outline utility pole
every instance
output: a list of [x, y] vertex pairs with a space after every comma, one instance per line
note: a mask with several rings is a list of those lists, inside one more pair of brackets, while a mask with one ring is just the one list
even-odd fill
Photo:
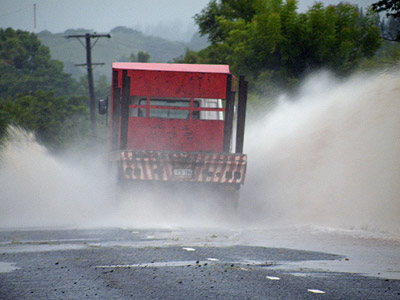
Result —
[[36, 2], [34, 5], [33, 3], [34, 17], [34, 32], [36, 32], [37, 22], [37, 17], [36, 10], [37, 12], [37, 7]]
[[[92, 49], [100, 38], [104, 37], [111, 38], [111, 34], [98, 34], [94, 33], [94, 34], [87, 33], [83, 35], [69, 35], [65, 38], [77, 38], [80, 43], [86, 48], [86, 64], [76, 64], [76, 66], [86, 66], [87, 68], [88, 79], [88, 83], [90, 102], [90, 109], [91, 129], [93, 138], [97, 137], [96, 136], [96, 121], [95, 106], [96, 108], [95, 101], [94, 87], [93, 76], [93, 70], [92, 65], [104, 65], [104, 63], [92, 63], [92, 59], [91, 52]], [[95, 43], [91, 44], [91, 38], [96, 38]], [[81, 41], [81, 37], [85, 39], [85, 44]]]

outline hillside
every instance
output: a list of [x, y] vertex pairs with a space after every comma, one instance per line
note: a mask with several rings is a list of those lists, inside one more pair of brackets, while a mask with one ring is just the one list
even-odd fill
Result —
[[[183, 54], [187, 47], [192, 48], [190, 44], [189, 45], [182, 42], [170, 41], [162, 38], [151, 36], [147, 36], [138, 31], [124, 27], [116, 27], [110, 33], [112, 39], [104, 38], [99, 39], [92, 51], [92, 63], [100, 62], [106, 64], [103, 66], [96, 66], [95, 71], [95, 77], [103, 74], [110, 78], [111, 72], [111, 63], [117, 61], [127, 61], [127, 57], [132, 53], [136, 53], [139, 51], [145, 51], [151, 54], [150, 62], [168, 62]], [[63, 33], [58, 33], [54, 34], [47, 31], [40, 32], [38, 36], [42, 43], [50, 48], [52, 58], [63, 61], [65, 66], [65, 72], [70, 73], [75, 77], [86, 75], [86, 71], [84, 67], [76, 67], [75, 64], [86, 63], [86, 54], [85, 49], [81, 43], [74, 38], [66, 39], [65, 36], [75, 34], [84, 34], [92, 31], [83, 29], [76, 30], [68, 30]], [[197, 43], [193, 48], [198, 48], [200, 47]], [[92, 43], [96, 40], [92, 39]]]

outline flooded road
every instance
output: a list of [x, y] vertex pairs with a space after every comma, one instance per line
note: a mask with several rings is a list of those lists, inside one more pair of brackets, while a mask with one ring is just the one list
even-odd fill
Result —
[[0, 231], [0, 299], [217, 299], [315, 299], [323, 296], [327, 299], [400, 299], [399, 241], [377, 236], [371, 233], [357, 231], [349, 232], [328, 231], [329, 229], [305, 227], [281, 227], [268, 230], [248, 229], [244, 230], [226, 229], [182, 229], [178, 228], [152, 229], [123, 228], [107, 229], [33, 230]]

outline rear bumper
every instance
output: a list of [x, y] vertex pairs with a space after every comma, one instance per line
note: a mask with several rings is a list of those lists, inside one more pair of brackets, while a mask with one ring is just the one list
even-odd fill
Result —
[[243, 184], [245, 179], [247, 164], [247, 156], [243, 154], [207, 153], [183, 152], [145, 151], [135, 151], [128, 150], [124, 151], [117, 151], [110, 153], [110, 161], [118, 161], [120, 176], [125, 179], [144, 181], [167, 181], [200, 182], [236, 184]]

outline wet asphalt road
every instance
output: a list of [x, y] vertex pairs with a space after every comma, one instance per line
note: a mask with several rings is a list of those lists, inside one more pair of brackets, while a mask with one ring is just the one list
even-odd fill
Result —
[[334, 254], [276, 248], [219, 244], [211, 242], [219, 237], [209, 235], [195, 244], [187, 245], [179, 236], [162, 239], [163, 231], [123, 229], [104, 229], [102, 230], [60, 230], [0, 231], [0, 299], [364, 299], [400, 299], [400, 280], [369, 277], [356, 274], [331, 272], [308, 269], [292, 271], [280, 267], [285, 262], [323, 261], [342, 260], [347, 258]]

